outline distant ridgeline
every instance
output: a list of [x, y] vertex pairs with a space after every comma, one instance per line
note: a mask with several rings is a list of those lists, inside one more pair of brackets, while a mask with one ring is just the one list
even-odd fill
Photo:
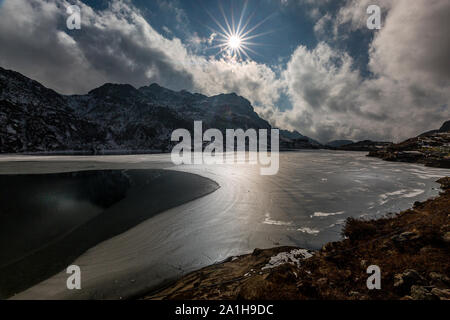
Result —
[[[195, 120], [203, 121], [204, 129], [216, 128], [224, 132], [227, 129], [271, 129], [271, 125], [265, 120], [259, 117], [248, 100], [235, 94], [222, 94], [210, 97], [185, 91], [176, 92], [154, 84], [137, 89], [130, 85], [122, 84], [106, 84], [83, 95], [64, 96], [16, 72], [0, 68], [0, 153], [47, 153], [58, 152], [94, 154], [103, 153], [130, 153], [167, 152], [172, 149], [171, 134], [175, 129], [184, 128], [192, 132]], [[280, 130], [280, 149], [321, 148], [321, 144], [298, 133]]]
[[[85, 154], [170, 152], [176, 143], [171, 141], [172, 132], [177, 129], [186, 129], [193, 133], [194, 121], [202, 121], [204, 130], [211, 128], [220, 129], [224, 134], [226, 129], [272, 129], [271, 125], [257, 114], [249, 101], [233, 93], [208, 97], [201, 94], [184, 91], [176, 92], [154, 84], [137, 89], [128, 84], [106, 84], [83, 95], [65, 96], [45, 87], [39, 83], [20, 74], [0, 67], [0, 153], [81, 153]], [[392, 150], [393, 143], [387, 142], [336, 140], [324, 145], [295, 131], [280, 130], [280, 150], [313, 149], [321, 148], [351, 151], [373, 151]], [[431, 131], [414, 138], [419, 143], [411, 145], [411, 139], [406, 141], [406, 151], [419, 151], [428, 145], [436, 148], [427, 150], [435, 155], [438, 150], [440, 158], [447, 155], [448, 143], [445, 133], [450, 131], [450, 120], [439, 129]], [[392, 159], [392, 155], [378, 153], [377, 157]], [[404, 148], [405, 144], [399, 144], [400, 148]]]
[[398, 144], [391, 144], [377, 150], [372, 150], [368, 156], [380, 158], [387, 161], [398, 162], [421, 163], [427, 166], [445, 168], [450, 168], [450, 121], [446, 121], [440, 129], [427, 132]]

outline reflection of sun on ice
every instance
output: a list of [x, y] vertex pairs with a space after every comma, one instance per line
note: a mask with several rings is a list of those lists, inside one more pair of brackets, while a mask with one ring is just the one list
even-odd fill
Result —
[[234, 35], [230, 37], [229, 36], [228, 42], [228, 46], [232, 49], [239, 49], [241, 44], [241, 40], [239, 36], [238, 35]]

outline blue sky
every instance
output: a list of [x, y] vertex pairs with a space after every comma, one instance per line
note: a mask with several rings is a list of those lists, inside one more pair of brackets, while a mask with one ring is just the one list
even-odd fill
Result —
[[[248, 99], [259, 114], [273, 125], [285, 129], [296, 130], [322, 142], [337, 139], [401, 140], [438, 127], [450, 117], [450, 47], [448, 35], [450, 28], [450, 1], [443, 0], [249, 0], [243, 16], [244, 22], [251, 16], [247, 30], [259, 26], [246, 36], [262, 35], [247, 41], [246, 55], [236, 56], [231, 46], [216, 47], [221, 44], [217, 31], [221, 31], [213, 19], [225, 26], [222, 7], [227, 21], [239, 20], [245, 1], [230, 0], [4, 0], [0, 13], [0, 66], [18, 71], [63, 94], [83, 94], [107, 82], [126, 83], [138, 87], [155, 82], [174, 90], [187, 90], [208, 95], [234, 92]], [[75, 4], [81, 8], [81, 30], [69, 30], [66, 26], [67, 15], [66, 6]], [[382, 13], [381, 30], [367, 29], [368, 5], [378, 5]]]
[[[268, 19], [253, 32], [257, 34], [271, 32], [254, 40], [259, 45], [253, 47], [260, 55], [251, 54], [252, 59], [266, 64], [278, 64], [278, 60], [290, 56], [295, 48], [301, 43], [308, 46], [314, 46], [318, 43], [313, 30], [314, 24], [308, 16], [306, 9], [296, 8], [295, 12], [287, 6], [282, 5], [280, 1], [258, 0], [249, 0], [247, 4], [243, 21], [247, 21], [251, 17], [249, 27], [254, 26], [263, 20]], [[143, 12], [144, 16], [155, 29], [169, 37], [174, 36], [186, 41], [194, 32], [203, 38], [208, 38], [211, 34], [210, 28], [219, 29], [209, 14], [216, 18], [225, 26], [225, 22], [220, 7], [222, 7], [230, 23], [233, 15], [238, 20], [243, 10], [245, 1], [192, 0], [188, 1], [160, 1], [133, 0], [134, 4]], [[109, 6], [106, 0], [93, 2], [89, 0], [83, 1], [100, 8]], [[208, 55], [215, 52], [206, 48], [200, 54]], [[164, 31], [163, 27], [169, 28], [173, 34], [169, 34]]]
[[[250, 21], [249, 28], [253, 27], [262, 22], [260, 26], [254, 30], [253, 35], [263, 34], [251, 41], [255, 43], [251, 48], [259, 54], [249, 53], [252, 59], [261, 63], [277, 66], [282, 62], [286, 62], [299, 45], [304, 45], [308, 48], [314, 48], [321, 39], [318, 39], [314, 31], [317, 18], [311, 15], [312, 5], [307, 1], [303, 2], [300, 0], [290, 4], [280, 0], [251, 0], [247, 1], [239, 0], [191, 0], [187, 1], [173, 0], [156, 0], [152, 1], [144, 0], [132, 0], [131, 2], [140, 10], [149, 23], [159, 32], [169, 38], [177, 37], [189, 45], [189, 39], [194, 33], [203, 38], [208, 38], [212, 33], [211, 28], [221, 31], [210, 15], [214, 17], [225, 27], [226, 23], [221, 10], [223, 9], [231, 25], [232, 15], [238, 21], [242, 13], [244, 22]], [[332, 45], [345, 50], [355, 59], [363, 72], [367, 72], [366, 66], [368, 59], [368, 45], [373, 37], [373, 32], [359, 30], [350, 37], [343, 38], [338, 41], [330, 41]], [[324, 2], [319, 11], [335, 15], [346, 1], [335, 0]], [[83, 0], [83, 2], [95, 8], [102, 9], [108, 8], [109, 0]], [[206, 46], [199, 48], [190, 48], [200, 55], [207, 55], [216, 54], [219, 50]]]

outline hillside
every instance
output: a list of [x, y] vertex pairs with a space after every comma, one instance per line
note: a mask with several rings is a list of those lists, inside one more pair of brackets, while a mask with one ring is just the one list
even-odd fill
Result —
[[327, 143], [326, 144], [327, 147], [333, 148], [337, 148], [352, 144], [355, 142], [351, 140], [334, 140]]
[[382, 142], [367, 140], [363, 140], [365, 141], [361, 141], [342, 145], [335, 148], [335, 149], [339, 150], [348, 151], [374, 151], [382, 149], [392, 144], [391, 142]]
[[429, 132], [407, 140], [398, 144], [394, 144], [386, 147], [379, 150], [370, 152], [368, 156], [380, 158], [387, 161], [399, 162], [420, 163], [428, 166], [446, 168], [450, 168], [450, 121], [447, 121], [440, 129]]

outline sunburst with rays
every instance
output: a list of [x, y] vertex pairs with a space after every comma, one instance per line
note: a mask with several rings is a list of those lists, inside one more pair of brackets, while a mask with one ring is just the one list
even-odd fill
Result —
[[227, 57], [235, 61], [237, 59], [244, 60], [244, 57], [251, 60], [249, 53], [259, 55], [257, 52], [249, 47], [261, 45], [260, 44], [249, 41], [272, 32], [271, 31], [260, 33], [253, 33], [272, 16], [269, 16], [252, 26], [251, 27], [251, 22], [255, 12], [254, 12], [245, 19], [245, 15], [247, 10], [248, 1], [245, 1], [240, 14], [240, 17], [236, 25], [233, 9], [231, 11], [231, 22], [228, 18], [221, 4], [219, 2], [219, 7], [223, 17], [225, 25], [224, 25], [208, 11], [208, 14], [220, 30], [208, 27], [217, 38], [213, 38], [218, 44], [209, 49], [220, 49], [218, 53], [227, 53]]

